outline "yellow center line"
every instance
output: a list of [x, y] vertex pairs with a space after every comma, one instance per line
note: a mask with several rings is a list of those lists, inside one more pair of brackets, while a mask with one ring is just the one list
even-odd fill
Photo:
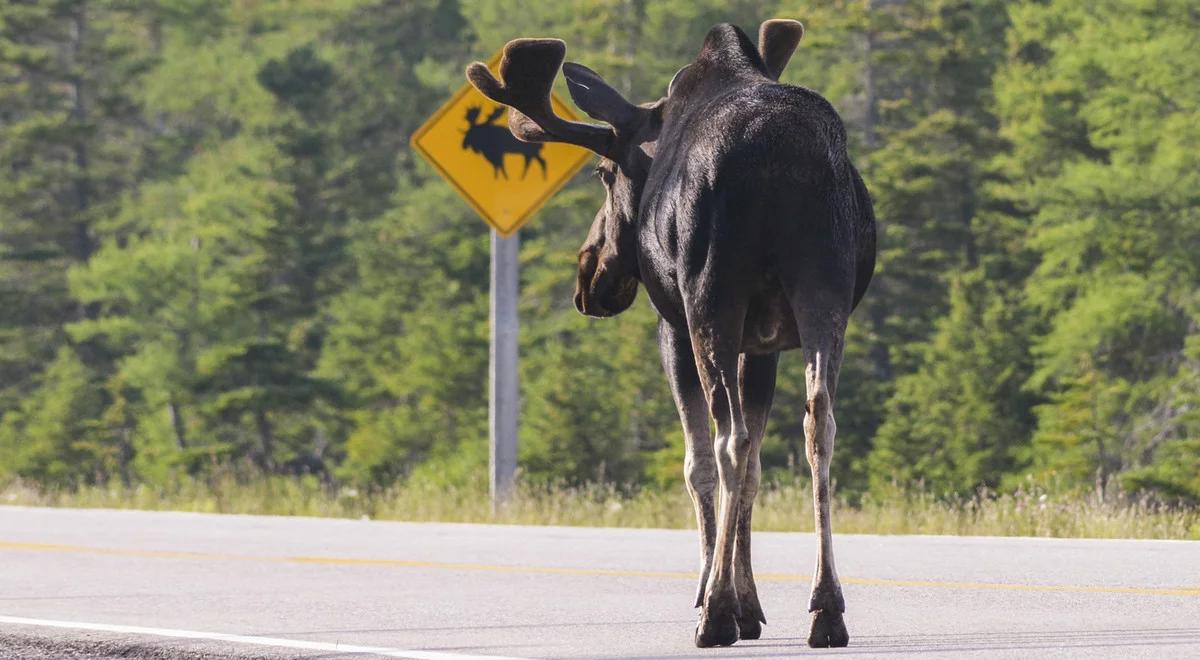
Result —
[[[696, 574], [691, 572], [570, 567], [525, 566], [396, 559], [317, 556], [276, 556], [165, 550], [149, 550], [0, 540], [0, 550], [52, 553], [70, 553], [112, 556], [211, 561], [234, 561], [349, 566], [364, 566], [520, 574], [563, 575], [696, 580]], [[1140, 587], [1046, 584], [1007, 584], [1001, 583], [841, 577], [842, 584], [896, 588], [930, 588], [937, 589], [1127, 594], [1127, 595], [1200, 597], [1200, 587]], [[786, 573], [758, 573], [755, 579], [760, 582], [809, 582], [810, 575]]]

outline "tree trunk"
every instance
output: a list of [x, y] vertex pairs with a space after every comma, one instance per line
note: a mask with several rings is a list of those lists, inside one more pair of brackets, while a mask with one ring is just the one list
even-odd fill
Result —
[[188, 445], [186, 435], [186, 430], [181, 409], [172, 397], [168, 403], [168, 410], [178, 449], [182, 450], [186, 450]]
[[273, 428], [264, 410], [258, 409], [254, 414], [256, 427], [259, 435], [260, 447], [258, 464], [265, 472], [270, 473], [274, 472], [275, 468], [273, 456]]

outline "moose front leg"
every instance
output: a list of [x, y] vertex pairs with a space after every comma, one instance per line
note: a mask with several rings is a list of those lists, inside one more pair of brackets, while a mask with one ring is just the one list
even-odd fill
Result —
[[692, 348], [686, 329], [679, 329], [660, 319], [659, 328], [659, 342], [664, 370], [669, 381], [683, 428], [685, 443], [684, 471], [686, 487], [693, 502], [699, 532], [701, 554], [700, 571], [694, 606], [699, 608], [703, 602], [704, 591], [712, 565], [716, 530], [715, 493], [718, 476], [711, 434], [709, 413], [700, 383]]

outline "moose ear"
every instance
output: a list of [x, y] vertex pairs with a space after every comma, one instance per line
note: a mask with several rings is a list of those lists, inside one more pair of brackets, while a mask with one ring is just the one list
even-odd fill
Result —
[[567, 82], [569, 92], [576, 105], [593, 118], [606, 122], [615, 127], [628, 126], [637, 114], [638, 108], [626, 100], [598, 74], [589, 68], [577, 63], [567, 62], [562, 65], [562, 70]]
[[772, 79], [778, 79], [804, 35], [804, 26], [798, 21], [787, 19], [771, 19], [762, 23], [759, 32], [759, 52]]
[[667, 90], [667, 96], [670, 96], [677, 83], [686, 70], [688, 69], [690, 65], [685, 65], [676, 72], [668, 85]]

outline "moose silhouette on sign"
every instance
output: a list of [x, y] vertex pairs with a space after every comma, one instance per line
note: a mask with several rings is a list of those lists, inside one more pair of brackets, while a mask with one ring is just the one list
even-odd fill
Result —
[[503, 106], [496, 106], [484, 121], [477, 121], [483, 109], [479, 106], [470, 106], [464, 115], [469, 127], [463, 131], [464, 136], [461, 148], [481, 154], [492, 165], [494, 178], [504, 177], [507, 181], [508, 177], [503, 158], [508, 154], [518, 154], [524, 157], [524, 167], [521, 178], [525, 178], [532, 162], [536, 161], [540, 166], [545, 179], [547, 174], [546, 162], [540, 154], [543, 144], [539, 143], [523, 142], [515, 138], [506, 126], [493, 124], [504, 115], [505, 110]]

